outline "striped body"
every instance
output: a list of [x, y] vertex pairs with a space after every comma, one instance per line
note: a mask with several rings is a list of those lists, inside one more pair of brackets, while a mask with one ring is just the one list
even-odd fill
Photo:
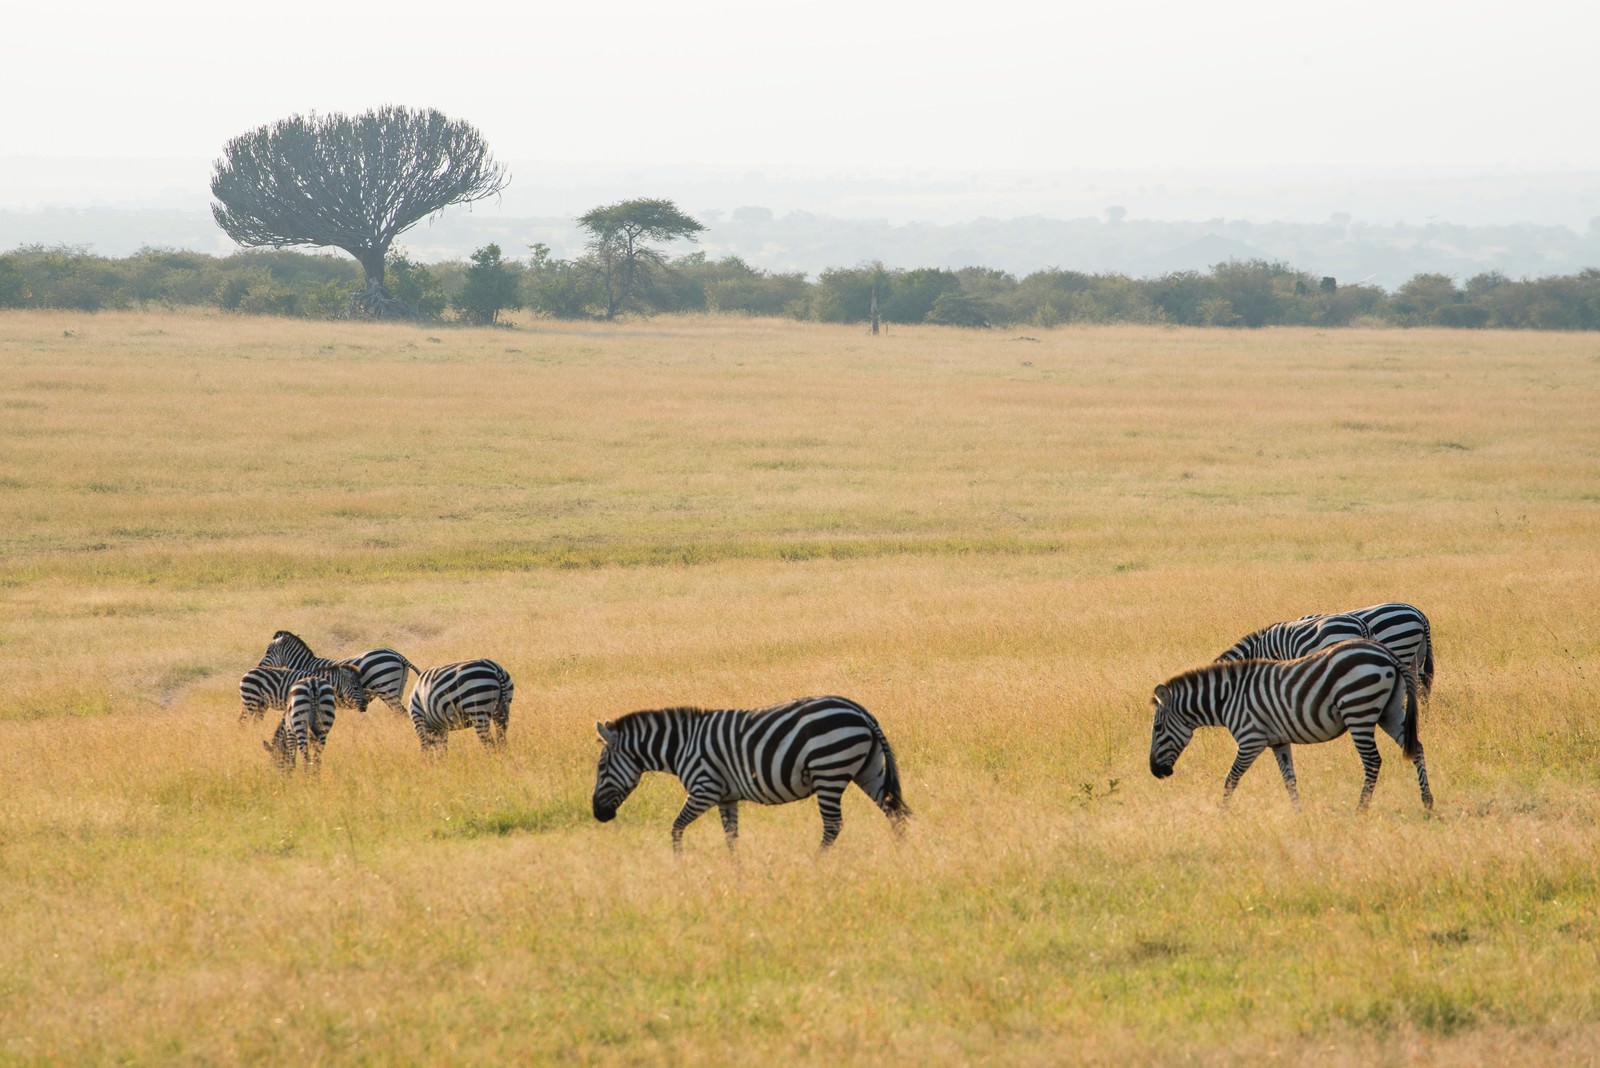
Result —
[[1266, 747], [1274, 749], [1290, 798], [1298, 800], [1291, 745], [1330, 741], [1349, 731], [1366, 772], [1359, 807], [1366, 807], [1376, 783], [1381, 762], [1374, 738], [1377, 727], [1394, 738], [1415, 766], [1424, 807], [1433, 807], [1421, 743], [1417, 736], [1417, 701], [1412, 672], [1387, 646], [1369, 639], [1353, 639], [1295, 660], [1249, 660], [1215, 663], [1170, 679], [1155, 688], [1150, 767], [1156, 778], [1167, 778], [1198, 726], [1225, 726], [1235, 738], [1239, 751], [1224, 783], [1224, 805], [1247, 768]]
[[486, 747], [497, 748], [504, 744], [514, 687], [509, 674], [493, 660], [477, 659], [430, 668], [421, 672], [409, 702], [409, 715], [425, 753], [446, 748], [449, 731], [471, 727]]
[[900, 829], [910, 812], [903, 800], [894, 753], [876, 720], [860, 705], [841, 697], [810, 697], [757, 710], [713, 710], [678, 708], [629, 713], [612, 722], [596, 724], [604, 746], [597, 770], [593, 809], [596, 820], [609, 821], [638, 784], [644, 771], [667, 771], [678, 777], [689, 796], [672, 826], [673, 849], [680, 849], [684, 828], [713, 806], [718, 806], [730, 848], [737, 837], [737, 805], [740, 800], [776, 805], [816, 795], [823, 824], [822, 847], [830, 845], [841, 831], [841, 795], [853, 780]]
[[1352, 638], [1371, 638], [1366, 622], [1351, 614], [1329, 614], [1303, 617], [1297, 620], [1272, 624], [1245, 636], [1216, 658], [1220, 662], [1254, 659], [1295, 659]]
[[404, 691], [409, 671], [421, 671], [399, 652], [388, 648], [375, 649], [356, 657], [341, 659], [330, 659], [316, 656], [305, 642], [291, 632], [281, 630], [276, 632], [260, 662], [260, 666], [285, 666], [307, 671], [324, 671], [333, 667], [348, 665], [357, 669], [363, 689], [382, 698], [396, 714], [405, 714]]
[[337, 703], [365, 711], [368, 699], [355, 668], [348, 665], [341, 665], [324, 670], [314, 671], [282, 667], [259, 667], [249, 670], [242, 676], [239, 684], [241, 703], [240, 721], [249, 718], [262, 719], [268, 709], [279, 710], [286, 709], [292, 687], [302, 679], [310, 675], [321, 677], [330, 684]]
[[1435, 671], [1434, 653], [1429, 620], [1421, 610], [1410, 604], [1390, 602], [1353, 610], [1347, 614], [1362, 620], [1369, 629], [1370, 637], [1388, 647], [1413, 671], [1420, 699], [1426, 701], [1430, 697]]
[[333, 685], [319, 674], [308, 674], [300, 677], [290, 689], [286, 709], [270, 743], [263, 742], [279, 770], [286, 773], [294, 771], [297, 753], [303, 759], [309, 772], [319, 771], [321, 755], [335, 718], [335, 691]]

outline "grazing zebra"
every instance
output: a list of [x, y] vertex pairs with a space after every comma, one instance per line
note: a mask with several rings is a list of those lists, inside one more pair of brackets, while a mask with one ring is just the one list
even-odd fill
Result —
[[291, 690], [296, 683], [307, 676], [315, 675], [329, 681], [337, 703], [365, 712], [368, 701], [367, 691], [361, 686], [359, 672], [352, 665], [340, 664], [327, 669], [312, 671], [282, 667], [257, 667], [246, 672], [241, 678], [239, 686], [241, 701], [240, 721], [250, 718], [262, 719], [268, 709], [283, 709], [287, 707]]
[[446, 748], [449, 731], [472, 727], [486, 747], [497, 748], [504, 745], [514, 687], [511, 677], [499, 664], [486, 658], [432, 667], [421, 672], [410, 697], [409, 714], [425, 754]]
[[305, 674], [295, 681], [289, 693], [287, 707], [270, 743], [263, 741], [263, 746], [272, 757], [278, 769], [286, 774], [294, 770], [297, 753], [303, 758], [308, 771], [314, 774], [320, 769], [321, 754], [335, 718], [335, 688], [328, 680], [317, 674]]
[[1251, 764], [1265, 747], [1274, 749], [1290, 799], [1299, 802], [1290, 746], [1331, 740], [1349, 731], [1366, 772], [1358, 808], [1367, 807], [1382, 763], [1373, 736], [1377, 726], [1395, 739], [1415, 766], [1424, 808], [1433, 806], [1418, 729], [1416, 691], [1411, 671], [1386, 645], [1368, 639], [1353, 639], [1296, 660], [1247, 660], [1216, 663], [1176, 676], [1155, 688], [1150, 768], [1156, 778], [1167, 778], [1198, 726], [1227, 726], [1238, 746], [1237, 755], [1224, 783], [1223, 805]]
[[398, 651], [387, 648], [375, 649], [353, 658], [331, 659], [316, 656], [304, 641], [289, 631], [279, 630], [275, 634], [260, 662], [260, 666], [280, 666], [298, 668], [302, 670], [322, 670], [339, 665], [352, 665], [358, 670], [362, 687], [367, 691], [380, 697], [397, 714], [405, 714], [404, 690], [409, 671], [422, 672]]
[[671, 827], [673, 849], [680, 852], [685, 828], [713, 806], [718, 807], [729, 848], [737, 839], [737, 803], [742, 800], [778, 805], [816, 794], [823, 824], [822, 847], [827, 848], [841, 832], [841, 794], [854, 780], [900, 831], [910, 812], [903, 799], [896, 761], [888, 741], [874, 717], [858, 704], [839, 696], [806, 698], [757, 710], [711, 710], [680, 708], [633, 712], [596, 727], [604, 745], [598, 765], [592, 809], [597, 820], [607, 823], [638, 784], [644, 771], [668, 771], [678, 776], [689, 796]]
[[1246, 635], [1215, 659], [1220, 662], [1254, 659], [1294, 659], [1349, 639], [1371, 637], [1366, 623], [1352, 614], [1309, 615], [1296, 620], [1272, 624]]

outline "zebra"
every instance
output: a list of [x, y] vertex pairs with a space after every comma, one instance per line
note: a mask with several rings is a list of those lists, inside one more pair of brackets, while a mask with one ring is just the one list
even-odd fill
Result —
[[490, 659], [475, 659], [430, 668], [420, 672], [409, 701], [409, 715], [425, 754], [446, 749], [449, 731], [472, 727], [486, 748], [496, 749], [504, 745], [514, 687], [510, 676], [503, 667]]
[[816, 795], [823, 825], [822, 848], [828, 848], [841, 832], [841, 795], [852, 780], [875, 802], [899, 834], [911, 812], [903, 798], [897, 764], [889, 743], [876, 719], [860, 705], [840, 696], [819, 696], [752, 710], [710, 710], [688, 707], [638, 711], [595, 725], [604, 747], [598, 761], [592, 813], [599, 822], [609, 822], [646, 771], [669, 771], [677, 776], [689, 794], [670, 831], [674, 852], [681, 852], [684, 829], [713, 805], [719, 809], [727, 845], [732, 849], [738, 836], [737, 805], [742, 800], [774, 805]]
[[284, 667], [259, 667], [251, 669], [241, 676], [239, 687], [241, 700], [240, 723], [247, 718], [262, 719], [268, 709], [283, 709], [287, 707], [290, 693], [295, 684], [309, 675], [316, 675], [329, 681], [337, 703], [365, 712], [368, 702], [367, 691], [361, 686], [359, 673], [352, 665], [342, 664], [318, 672]]
[[405, 715], [404, 689], [410, 670], [421, 675], [421, 670], [400, 653], [390, 648], [375, 649], [352, 658], [330, 659], [316, 656], [304, 641], [290, 631], [280, 630], [275, 633], [260, 661], [260, 666], [280, 666], [298, 668], [302, 670], [320, 670], [339, 665], [351, 665], [357, 669], [364, 689], [379, 696], [397, 714]]
[[334, 721], [336, 701], [334, 685], [320, 674], [306, 674], [299, 677], [290, 689], [284, 714], [270, 743], [263, 740], [263, 746], [272, 757], [279, 771], [288, 774], [294, 770], [297, 754], [303, 758], [308, 771], [314, 774], [320, 770], [321, 754]]
[[1254, 659], [1294, 659], [1352, 638], [1371, 638], [1366, 622], [1352, 614], [1307, 615], [1296, 620], [1271, 624], [1245, 636], [1215, 659], [1220, 662]]
[[1237, 755], [1223, 785], [1224, 807], [1240, 779], [1263, 749], [1273, 748], [1291, 801], [1299, 802], [1290, 749], [1292, 745], [1329, 741], [1349, 731], [1366, 772], [1358, 809], [1367, 808], [1382, 762], [1373, 737], [1377, 726], [1395, 739], [1415, 766], [1424, 808], [1434, 805], [1418, 731], [1415, 678], [1400, 658], [1384, 644], [1368, 639], [1351, 639], [1304, 657], [1288, 661], [1256, 659], [1215, 663], [1176, 676], [1155, 687], [1150, 768], [1156, 778], [1167, 778], [1198, 726], [1227, 726], [1238, 746]]

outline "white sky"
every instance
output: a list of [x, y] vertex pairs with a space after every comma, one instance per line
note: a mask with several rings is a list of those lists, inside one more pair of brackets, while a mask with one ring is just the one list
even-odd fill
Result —
[[5, 16], [0, 68], [0, 207], [116, 201], [145, 192], [140, 183], [194, 184], [202, 208], [211, 166], [228, 138], [297, 112], [360, 111], [386, 103], [435, 108], [476, 125], [517, 184], [557, 179], [564, 166], [613, 162], [637, 167], [1032, 173], [1124, 169], [1432, 168], [1505, 171], [1600, 170], [1594, 110], [1600, 83], [1599, 19], [1577, 0], [1346, 0], [1292, 3], [1281, 0], [962, 0], [813, 0], [804, 3], [719, 0], [441, 3], [274, 0], [258, 5], [172, 0], [130, 3], [28, 3]]

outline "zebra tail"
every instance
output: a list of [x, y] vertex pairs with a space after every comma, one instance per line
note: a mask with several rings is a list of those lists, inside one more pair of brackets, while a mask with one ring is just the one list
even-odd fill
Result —
[[1404, 684], [1406, 705], [1403, 726], [1403, 752], [1406, 757], [1414, 761], [1420, 756], [1422, 751], [1418, 732], [1419, 720], [1417, 685], [1414, 675], [1411, 671], [1404, 670], [1400, 672]]
[[884, 761], [884, 785], [881, 805], [886, 812], [903, 819], [912, 815], [912, 811], [904, 801], [896, 759], [891, 746], [881, 728], [874, 719], [873, 729], [883, 753]]
[[1423, 643], [1424, 653], [1419, 670], [1419, 686], [1422, 694], [1426, 697], [1430, 697], [1435, 671], [1434, 651], [1430, 632], [1425, 631]]

